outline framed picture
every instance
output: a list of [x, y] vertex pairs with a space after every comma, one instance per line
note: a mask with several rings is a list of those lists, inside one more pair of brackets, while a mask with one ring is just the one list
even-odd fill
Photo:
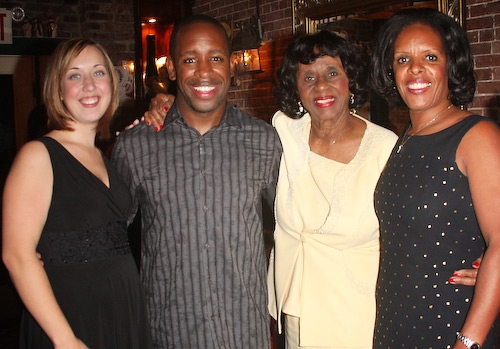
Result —
[[459, 22], [461, 26], [465, 29], [465, 0], [438, 0], [438, 10], [449, 15], [450, 16], [455, 18]]
[[[408, 1], [400, 0], [383, 0], [379, 1], [367, 0], [360, 0], [356, 1], [348, 0], [292, 0], [293, 20], [293, 31], [295, 36], [313, 33], [317, 30], [318, 23], [322, 23], [333, 19], [351, 17], [363, 17], [368, 20], [371, 16], [380, 19], [382, 15], [388, 16], [399, 9], [408, 7]], [[414, 7], [432, 7], [455, 18], [465, 29], [465, 0], [435, 0], [418, 3], [414, 2]], [[379, 11], [379, 16], [374, 15]]]
[[118, 85], [120, 105], [128, 104], [135, 99], [135, 91], [134, 87], [135, 85], [134, 78], [133, 61], [122, 61], [122, 65], [114, 67], [117, 75], [118, 81]]

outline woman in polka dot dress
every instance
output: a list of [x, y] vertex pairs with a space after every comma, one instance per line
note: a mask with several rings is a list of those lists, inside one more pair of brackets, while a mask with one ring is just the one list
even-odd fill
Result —
[[[451, 18], [435, 10], [404, 10], [387, 21], [380, 31], [373, 54], [372, 79], [375, 90], [391, 102], [403, 101], [409, 107], [411, 123], [396, 145], [378, 183], [375, 194], [376, 211], [380, 222], [381, 246], [381, 257], [377, 290], [377, 312], [374, 348], [498, 348], [499, 329], [496, 320], [500, 307], [500, 176], [500, 128], [488, 118], [472, 114], [460, 107], [472, 102], [475, 89], [472, 55], [465, 31]], [[457, 265], [470, 265], [484, 250], [484, 257], [479, 270], [475, 291], [469, 287], [449, 284], [447, 277]]]

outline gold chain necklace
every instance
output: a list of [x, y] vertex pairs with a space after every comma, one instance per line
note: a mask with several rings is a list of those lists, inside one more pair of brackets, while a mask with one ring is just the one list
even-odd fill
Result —
[[397, 150], [398, 155], [402, 149], [407, 142], [415, 135], [419, 133], [438, 119], [439, 116], [450, 109], [453, 105], [454, 104], [450, 104], [447, 108], [437, 114], [429, 121], [422, 127], [415, 132], [415, 133], [408, 135], [408, 131], [411, 127], [407, 128], [402, 138], [403, 139], [401, 143], [400, 143]]

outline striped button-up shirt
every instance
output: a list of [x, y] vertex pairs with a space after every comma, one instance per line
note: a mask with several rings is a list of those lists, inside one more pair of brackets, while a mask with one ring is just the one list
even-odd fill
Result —
[[282, 146], [274, 129], [263, 121], [252, 117], [228, 105], [220, 124], [202, 135], [187, 124], [175, 104], [168, 113], [162, 132], [157, 132], [143, 123], [120, 135], [113, 152], [112, 160], [129, 185], [134, 199], [141, 207], [142, 233], [141, 273], [146, 293], [146, 298], [155, 348], [197, 349], [246, 348], [270, 348], [270, 318], [267, 310], [266, 263], [263, 238], [262, 197], [266, 198], [272, 207]]

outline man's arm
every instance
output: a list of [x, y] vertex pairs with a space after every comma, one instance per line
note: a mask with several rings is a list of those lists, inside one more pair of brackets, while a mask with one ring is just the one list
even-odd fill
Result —
[[266, 201], [271, 209], [274, 211], [274, 199], [276, 195], [276, 186], [278, 183], [278, 179], [279, 169], [281, 158], [281, 153], [283, 152], [280, 141], [278, 136], [276, 136], [276, 140], [271, 150], [272, 151], [271, 168], [269, 181], [268, 185], [264, 189], [262, 196]]
[[118, 137], [116, 142], [113, 148], [111, 156], [111, 160], [118, 172], [122, 177], [129, 187], [133, 202], [133, 207], [127, 220], [127, 226], [133, 221], [138, 209], [137, 184], [134, 178], [133, 173], [133, 168], [128, 156], [131, 152], [127, 147], [126, 141], [130, 142], [130, 140], [126, 139], [122, 136], [123, 137]]

